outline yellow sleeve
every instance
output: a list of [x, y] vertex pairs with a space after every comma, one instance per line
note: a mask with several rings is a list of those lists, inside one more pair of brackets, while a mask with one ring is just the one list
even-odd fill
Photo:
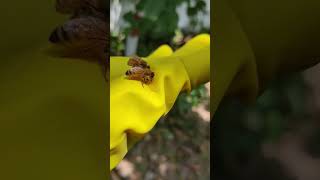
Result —
[[146, 59], [155, 73], [154, 81], [149, 85], [142, 86], [141, 82], [126, 79], [124, 74], [129, 67], [126, 64], [129, 57], [111, 57], [110, 67], [110, 170], [114, 168], [123, 158], [132, 145], [152, 129], [158, 120], [170, 110], [180, 92], [184, 90], [188, 91], [200, 84], [209, 81], [210, 71], [210, 35], [200, 35], [189, 41], [184, 47], [173, 53], [169, 46], [162, 46], [148, 57]]

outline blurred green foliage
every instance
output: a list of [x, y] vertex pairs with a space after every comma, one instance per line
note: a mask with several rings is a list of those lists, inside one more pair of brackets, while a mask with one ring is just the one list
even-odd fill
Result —
[[270, 87], [258, 100], [256, 104], [249, 107], [244, 105], [237, 101], [224, 101], [219, 108], [214, 117], [213, 137], [215, 146], [213, 148], [213, 155], [215, 171], [214, 176], [215, 180], [224, 179], [237, 179], [241, 178], [252, 179], [273, 179], [277, 180], [290, 179], [289, 175], [284, 173], [278, 161], [264, 158], [261, 150], [262, 144], [270, 142], [275, 142], [285, 133], [289, 131], [295, 131], [297, 126], [310, 122], [309, 112], [306, 107], [306, 96], [310, 91], [303, 78], [299, 73], [289, 77], [283, 77], [274, 82]]
[[[209, 101], [208, 93], [207, 90], [204, 85], [201, 85], [197, 88], [196, 88], [189, 93], [184, 93], [179, 96], [176, 102], [176, 106], [171, 110], [173, 115], [177, 115], [181, 116], [187, 113], [193, 107], [197, 106], [204, 101]], [[209, 106], [208, 109], [209, 111]]]
[[[115, 36], [111, 35], [111, 55], [119, 55], [124, 53], [124, 47], [123, 43], [128, 35], [138, 35], [139, 37], [138, 51], [137, 54], [141, 56], [146, 56], [158, 47], [163, 44], [168, 44], [173, 47], [177, 47], [173, 40], [177, 33], [185, 31], [184, 34], [189, 35], [193, 35], [205, 32], [205, 33], [209, 33], [209, 29], [205, 28], [198, 20], [197, 17], [198, 13], [202, 13], [206, 14], [206, 4], [204, 0], [199, 0], [195, 1], [191, 0], [163, 0], [159, 1], [149, 0], [139, 0], [135, 5], [135, 10], [128, 12], [123, 16], [124, 20], [128, 23], [128, 27], [127, 27], [120, 32], [120, 35]], [[190, 20], [191, 28], [187, 30], [183, 30], [179, 29], [178, 24], [178, 16], [176, 8], [183, 3], [187, 3], [187, 12], [189, 20]], [[197, 26], [200, 26], [200, 30], [193, 28]], [[119, 42], [119, 36], [121, 40]]]
[[111, 33], [110, 38], [111, 43], [110, 44], [110, 54], [114, 56], [119, 56], [123, 55], [123, 54], [125, 47], [124, 41], [125, 39], [125, 35], [122, 33], [116, 35], [116, 34]]

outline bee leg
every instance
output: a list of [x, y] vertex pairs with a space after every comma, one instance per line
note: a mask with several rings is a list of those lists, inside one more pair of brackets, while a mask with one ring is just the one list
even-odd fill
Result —
[[145, 83], [141, 82], [142, 87], [144, 88], [144, 84]]

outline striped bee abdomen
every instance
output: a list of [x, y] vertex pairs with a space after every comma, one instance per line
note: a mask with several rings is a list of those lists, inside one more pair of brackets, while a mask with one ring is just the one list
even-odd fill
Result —
[[51, 34], [49, 38], [49, 41], [53, 43], [61, 43], [69, 41], [70, 39], [68, 32], [65, 30], [63, 26], [58, 26], [60, 27], [55, 28], [53, 32]]

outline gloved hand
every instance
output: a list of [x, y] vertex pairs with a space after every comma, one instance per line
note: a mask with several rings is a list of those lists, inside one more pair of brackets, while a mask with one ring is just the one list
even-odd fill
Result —
[[127, 64], [129, 57], [111, 57], [110, 64], [110, 155], [110, 170], [114, 168], [122, 159], [130, 148], [142, 137], [151, 130], [158, 120], [171, 109], [177, 97], [181, 91], [189, 91], [196, 86], [209, 81], [210, 73], [210, 36], [204, 34], [196, 37], [189, 41], [185, 46], [173, 53], [171, 49], [167, 46], [162, 46], [147, 58], [143, 58], [147, 61], [155, 75], [153, 82], [149, 85], [142, 86], [140, 81], [128, 80], [125, 77], [125, 72], [130, 68]]

